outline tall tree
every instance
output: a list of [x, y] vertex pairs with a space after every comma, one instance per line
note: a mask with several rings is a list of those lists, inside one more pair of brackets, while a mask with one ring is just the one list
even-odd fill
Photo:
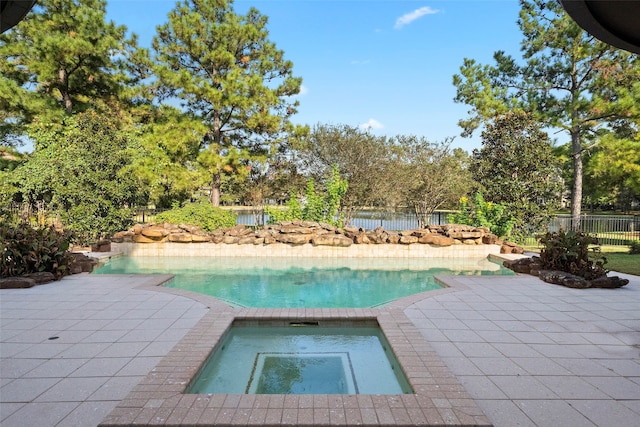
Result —
[[134, 78], [126, 72], [130, 55], [135, 49], [135, 39], [125, 38], [126, 28], [106, 21], [106, 0], [41, 0], [27, 17], [14, 28], [0, 36], [0, 135], [4, 144], [15, 143], [16, 137], [26, 133], [24, 126], [36, 121], [43, 123], [50, 121], [60, 122], [62, 116], [87, 109], [97, 99], [107, 103], [117, 99], [120, 90]]
[[138, 127], [142, 149], [142, 153], [133, 159], [133, 167], [141, 187], [148, 189], [150, 198], [148, 202], [159, 208], [169, 208], [175, 203], [181, 203], [188, 200], [206, 183], [208, 178], [196, 160], [199, 150], [199, 144], [207, 130], [200, 121], [174, 107], [164, 105], [157, 109], [148, 122]]
[[573, 229], [579, 229], [582, 195], [583, 167], [583, 153], [593, 139], [595, 130], [610, 123], [628, 119], [640, 113], [640, 57], [616, 49], [595, 39], [579, 27], [564, 11], [558, 1], [538, 0], [521, 0], [521, 10], [518, 24], [524, 36], [521, 46], [523, 61], [522, 65], [501, 50], [493, 54], [496, 64], [492, 66], [477, 64], [473, 59], [465, 59], [460, 74], [454, 76], [453, 81], [457, 89], [455, 101], [471, 105], [470, 118], [459, 121], [466, 136], [485, 122], [516, 107], [532, 113], [544, 125], [564, 130], [570, 138], [573, 175], [571, 212]]
[[300, 92], [301, 79], [293, 76], [292, 65], [268, 38], [267, 18], [251, 7], [245, 16], [234, 13], [231, 0], [183, 0], [169, 14], [167, 23], [159, 27], [153, 45], [157, 65], [153, 68], [158, 79], [159, 93], [163, 99], [179, 97], [183, 107], [200, 119], [209, 128], [200, 144], [198, 160], [211, 176], [211, 203], [219, 205], [222, 174], [246, 173], [246, 167], [251, 161], [269, 156], [284, 139], [296, 132], [296, 127], [289, 121], [298, 104], [292, 97]]
[[303, 169], [318, 181], [329, 174], [334, 166], [338, 167], [340, 175], [349, 182], [349, 186], [341, 201], [347, 221], [349, 221], [355, 209], [374, 206], [386, 206], [394, 192], [389, 178], [393, 173], [393, 169], [389, 167], [389, 150], [387, 138], [375, 136], [370, 133], [358, 128], [346, 125], [338, 125], [316, 124], [310, 133], [297, 148]]
[[506, 205], [516, 221], [515, 227], [522, 234], [526, 233], [523, 227], [533, 226], [537, 231], [542, 226], [547, 224], [552, 213], [559, 206], [562, 190], [560, 163], [553, 151], [552, 145], [547, 134], [540, 130], [539, 124], [532, 119], [530, 115], [520, 111], [513, 111], [497, 117], [487, 125], [482, 134], [482, 147], [473, 151], [473, 158], [470, 168], [474, 178], [483, 188], [486, 199]]
[[46, 201], [49, 208], [59, 213], [65, 229], [76, 231], [84, 243], [91, 243], [97, 239], [110, 235], [127, 227], [131, 221], [132, 213], [131, 208], [137, 202], [141, 190], [131, 169], [132, 158], [140, 149], [138, 142], [114, 114], [104, 114], [91, 110], [64, 119], [64, 126], [48, 129], [41, 128], [32, 136], [39, 147], [26, 162], [14, 170], [10, 177], [17, 190], [14, 198], [25, 202]]
[[599, 137], [597, 146], [585, 165], [585, 183], [593, 197], [592, 202], [617, 205], [623, 210], [630, 210], [632, 200], [640, 199], [640, 138], [621, 138], [612, 133], [608, 133]]
[[434, 211], [447, 205], [453, 206], [460, 197], [469, 192], [473, 184], [468, 167], [468, 154], [460, 149], [451, 149], [452, 138], [442, 142], [432, 143], [423, 138], [411, 136], [399, 136], [393, 139], [392, 145], [397, 153], [393, 156], [392, 167], [395, 176], [391, 180], [396, 192], [400, 193], [408, 205], [413, 207], [420, 226], [427, 226]]

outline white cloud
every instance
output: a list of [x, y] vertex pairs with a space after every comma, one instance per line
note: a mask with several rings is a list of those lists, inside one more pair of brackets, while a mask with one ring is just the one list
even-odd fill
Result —
[[359, 125], [359, 128], [366, 130], [375, 129], [382, 129], [384, 126], [378, 121], [372, 118], [371, 117], [368, 121]]
[[303, 83], [300, 87], [300, 90], [297, 96], [304, 96], [304, 95], [308, 94], [309, 90]]
[[439, 12], [439, 11], [427, 6], [424, 6], [402, 16], [397, 19], [394, 28], [396, 29], [400, 29], [404, 26], [409, 24], [425, 15], [435, 14]]

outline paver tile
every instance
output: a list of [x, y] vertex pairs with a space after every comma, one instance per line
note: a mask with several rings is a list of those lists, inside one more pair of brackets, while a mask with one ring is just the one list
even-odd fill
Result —
[[39, 403], [33, 402], [28, 405], [23, 406], [21, 409], [15, 412], [10, 416], [2, 421], [2, 427], [48, 426], [54, 426], [66, 417], [79, 405], [78, 402], [49, 402]]
[[533, 421], [536, 426], [551, 426], [574, 427], [581, 427], [596, 426], [589, 419], [575, 409], [568, 403], [562, 400], [545, 400], [519, 400], [515, 401], [519, 408]]

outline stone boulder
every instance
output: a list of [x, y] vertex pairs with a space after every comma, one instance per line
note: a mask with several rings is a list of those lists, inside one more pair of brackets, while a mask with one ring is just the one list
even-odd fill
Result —
[[104, 240], [99, 240], [91, 246], [91, 251], [94, 252], [110, 252], [111, 250], [111, 242], [110, 240], [106, 240], [102, 239]]
[[409, 244], [418, 243], [418, 237], [411, 235], [403, 235], [401, 234], [399, 241], [400, 244], [404, 244], [408, 245]]
[[521, 247], [514, 243], [505, 241], [502, 245], [500, 249], [500, 253], [503, 254], [523, 254], [525, 249]]
[[620, 278], [616, 276], [608, 277], [604, 276], [593, 280], [587, 280], [581, 277], [573, 275], [569, 273], [557, 271], [541, 270], [539, 273], [539, 278], [548, 283], [561, 285], [567, 287], [580, 289], [595, 288], [605, 288], [612, 289], [622, 287], [628, 284], [630, 280]]
[[14, 289], [29, 288], [34, 286], [37, 284], [35, 280], [31, 278], [23, 277], [10, 277], [6, 278], [0, 278], [0, 289]]
[[436, 234], [431, 234], [431, 233], [419, 238], [419, 243], [430, 244], [436, 246], [450, 246], [454, 244], [454, 240], [450, 237], [445, 236]]
[[191, 241], [194, 243], [210, 242], [211, 241], [211, 237], [205, 234], [191, 234]]
[[311, 234], [282, 234], [276, 238], [276, 242], [277, 241], [281, 243], [286, 243], [294, 245], [301, 245], [305, 244], [310, 243], [314, 236]]
[[141, 234], [137, 234], [133, 236], [132, 241], [136, 243], [154, 243], [160, 240], [152, 238], [151, 238]]
[[49, 272], [34, 272], [36, 273], [32, 273], [23, 275], [23, 277], [34, 280], [36, 284], [45, 284], [50, 282], [55, 281], [56, 278], [53, 273]]
[[343, 235], [335, 234], [322, 234], [324, 235], [319, 235], [313, 238], [310, 242], [315, 246], [328, 246], [347, 247], [353, 245], [354, 241]]
[[177, 232], [179, 233], [173, 233], [169, 234], [168, 239], [168, 241], [172, 242], [183, 243], [191, 243], [193, 240], [193, 235], [189, 233], [181, 232]]
[[507, 260], [503, 262], [503, 266], [512, 270], [517, 273], [528, 274], [532, 275], [537, 276], [542, 268], [542, 265], [540, 261], [539, 257], [525, 257], [514, 260]]
[[152, 241], [160, 241], [170, 234], [170, 231], [160, 226], [150, 226], [152, 227], [143, 228], [140, 233], [140, 235]]
[[552, 270], [543, 270], [541, 261], [538, 256], [504, 261], [503, 265], [517, 273], [528, 274], [537, 276], [542, 280], [549, 283], [577, 289], [598, 288], [608, 288], [610, 289], [622, 287], [628, 284], [629, 280], [620, 278], [616, 276], [609, 277], [605, 276], [591, 280], [565, 272]]
[[95, 267], [98, 263], [96, 259], [88, 257], [82, 253], [72, 253], [74, 260], [71, 265], [71, 274], [77, 274], [85, 272], [92, 272]]

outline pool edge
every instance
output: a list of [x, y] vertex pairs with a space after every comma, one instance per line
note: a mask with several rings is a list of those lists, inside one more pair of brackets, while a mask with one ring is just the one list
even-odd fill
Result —
[[[491, 425], [486, 416], [400, 308], [362, 309], [234, 309], [221, 303], [210, 304], [214, 298], [206, 297], [210, 310], [190, 331], [101, 423], [102, 427], [157, 425], [174, 426], [235, 425], [260, 426], [281, 424], [327, 426], [359, 424], [377, 426], [447, 425]], [[230, 394], [183, 394], [187, 387], [220, 339], [235, 319], [304, 320], [340, 320], [351, 321], [376, 319], [408, 379], [415, 394], [391, 395], [252, 395]]]

